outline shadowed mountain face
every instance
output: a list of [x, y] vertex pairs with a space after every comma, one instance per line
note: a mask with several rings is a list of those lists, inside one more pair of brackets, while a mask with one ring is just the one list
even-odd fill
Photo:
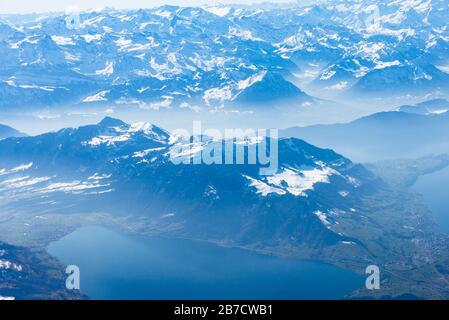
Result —
[[272, 107], [279, 103], [285, 104], [289, 103], [309, 102], [313, 102], [313, 98], [307, 95], [292, 83], [286, 80], [279, 74], [266, 74], [263, 79], [255, 83], [237, 95], [233, 102], [237, 106], [258, 106]]
[[0, 124], [0, 139], [2, 139], [10, 137], [20, 137], [25, 136], [24, 134], [8, 126], [7, 126]]
[[[387, 112], [371, 115], [346, 124], [324, 125], [291, 128], [280, 131], [282, 137], [295, 137], [307, 140], [318, 146], [328, 146], [357, 161], [367, 162], [386, 159], [403, 158], [415, 158], [433, 154], [437, 154], [449, 150], [449, 143], [447, 138], [449, 133], [449, 113], [422, 115], [423, 107], [426, 111], [429, 107], [424, 104], [413, 107], [414, 113], [398, 112]], [[402, 108], [409, 110], [408, 106]]]
[[5, 299], [10, 300], [14, 299], [21, 300], [46, 300], [51, 299], [55, 300], [64, 299], [78, 299], [85, 298], [76, 291], [68, 291], [65, 284], [66, 280], [65, 268], [63, 265], [43, 251], [35, 251], [21, 247], [13, 246], [0, 242], [0, 300]]
[[[324, 213], [337, 207], [341, 210], [349, 210], [353, 201], [376, 184], [375, 180], [369, 172], [330, 150], [319, 149], [299, 139], [284, 139], [279, 141], [279, 167], [273, 176], [260, 176], [260, 165], [238, 165], [174, 164], [171, 159], [180, 157], [188, 159], [197, 157], [212, 144], [221, 144], [221, 141], [173, 141], [172, 137], [164, 130], [152, 125], [142, 123], [130, 125], [111, 118], [107, 118], [97, 125], [64, 130], [35, 137], [11, 138], [0, 142], [0, 159], [1, 163], [0, 192], [4, 197], [1, 207], [7, 210], [66, 212], [92, 211], [150, 217], [158, 224], [171, 229], [174, 234], [196, 238], [221, 240], [226, 239], [242, 243], [254, 243], [259, 241], [270, 243], [285, 241], [310, 245], [332, 245], [347, 238], [331, 230], [333, 217]], [[243, 145], [246, 155], [250, 144], [259, 142], [235, 142], [234, 149]], [[188, 152], [180, 151], [184, 145], [192, 146]]]

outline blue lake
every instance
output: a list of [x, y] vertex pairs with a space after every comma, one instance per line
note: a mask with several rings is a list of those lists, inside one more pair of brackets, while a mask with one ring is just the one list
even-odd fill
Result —
[[100, 227], [84, 227], [48, 246], [48, 251], [68, 265], [76, 265], [80, 267], [81, 275], [81, 291], [93, 299], [272, 299], [339, 299], [364, 285], [364, 278], [333, 266], [315, 262], [279, 258], [237, 249], [224, 248], [211, 244], [191, 241], [133, 236]]
[[445, 233], [449, 233], [449, 166], [443, 170], [426, 175], [420, 177], [412, 188], [422, 194], [427, 205], [433, 213], [436, 221], [438, 223], [437, 230]]

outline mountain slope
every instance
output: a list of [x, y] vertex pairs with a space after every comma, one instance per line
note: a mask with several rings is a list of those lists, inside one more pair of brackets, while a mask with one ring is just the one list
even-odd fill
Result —
[[433, 65], [425, 65], [423, 64], [418, 67], [413, 65], [398, 66], [394, 66], [372, 71], [356, 82], [350, 91], [359, 95], [365, 95], [368, 97], [377, 97], [379, 91], [389, 96], [413, 94], [420, 96], [424, 96], [430, 92], [434, 93], [447, 91], [447, 84], [449, 81], [449, 74], [440, 70]]
[[85, 298], [77, 291], [70, 291], [65, 288], [66, 276], [64, 272], [66, 268], [60, 263], [43, 251], [34, 251], [25, 248], [13, 246], [0, 242], [0, 300], [6, 299], [27, 300], [48, 300], [77, 299]]
[[383, 112], [362, 118], [346, 124], [324, 125], [291, 128], [280, 131], [282, 137], [296, 137], [305, 139], [319, 146], [328, 146], [358, 161], [368, 162], [378, 160], [398, 158], [415, 158], [433, 154], [438, 154], [449, 149], [449, 143], [447, 139], [449, 132], [449, 114], [445, 113], [441, 114], [422, 115], [414, 113], [396, 112]]
[[449, 101], [445, 99], [436, 99], [428, 101], [422, 102], [415, 105], [404, 105], [397, 108], [397, 111], [403, 112], [420, 114], [424, 115], [435, 114], [441, 114], [449, 111]]
[[4, 139], [10, 137], [19, 137], [24, 136], [24, 134], [8, 126], [0, 124], [0, 139]]

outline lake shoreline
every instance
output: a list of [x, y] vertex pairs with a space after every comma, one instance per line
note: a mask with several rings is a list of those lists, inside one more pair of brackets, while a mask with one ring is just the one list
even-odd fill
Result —
[[449, 166], [445, 166], [444, 168], [419, 176], [415, 183], [409, 188], [413, 191], [419, 193], [422, 197], [425, 204], [432, 213], [433, 218], [435, 219], [436, 225], [435, 232], [445, 234], [449, 234], [449, 211], [445, 210], [449, 207], [449, 192], [444, 192], [449, 184]]

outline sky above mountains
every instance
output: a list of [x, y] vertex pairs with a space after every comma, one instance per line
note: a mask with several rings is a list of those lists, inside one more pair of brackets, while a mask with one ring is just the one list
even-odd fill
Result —
[[[203, 0], [154, 0], [150, 1], [144, 0], [129, 0], [125, 2], [120, 0], [97, 0], [93, 2], [89, 0], [43, 0], [39, 1], [27, 0], [20, 0], [16, 1], [0, 1], [0, 14], [17, 13], [27, 13], [40, 12], [63, 11], [70, 10], [74, 7], [84, 10], [95, 8], [107, 7], [122, 8], [146, 8], [158, 6], [166, 4], [186, 6], [213, 5], [228, 3], [241, 4], [249, 4], [265, 2], [267, 0], [223, 0], [219, 1]], [[292, 2], [292, 0], [276, 0], [276, 2]], [[303, 0], [299, 0], [299, 2], [304, 2]]]

